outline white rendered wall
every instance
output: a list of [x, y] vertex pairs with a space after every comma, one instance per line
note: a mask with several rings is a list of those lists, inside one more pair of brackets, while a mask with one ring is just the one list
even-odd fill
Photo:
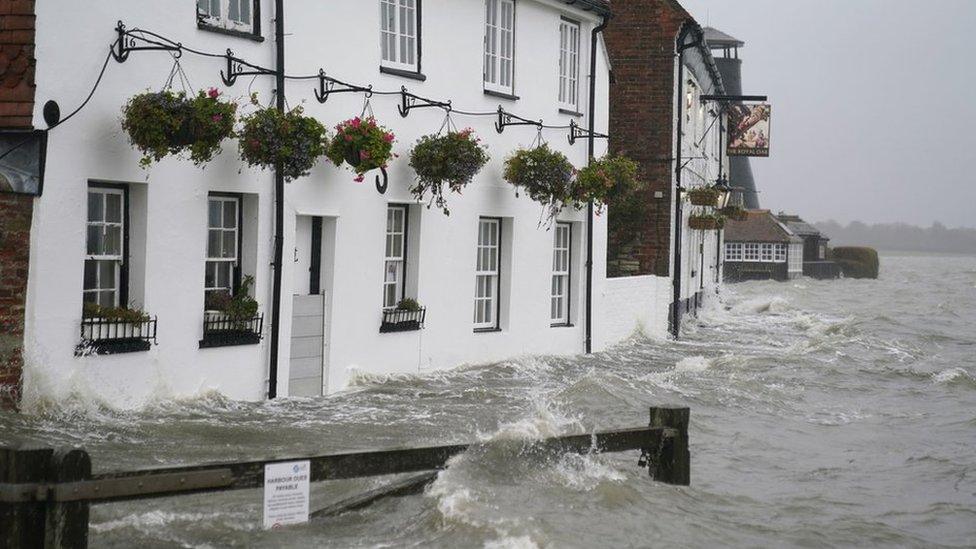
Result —
[[[186, 397], [214, 389], [235, 399], [262, 399], [266, 391], [273, 218], [273, 174], [243, 167], [233, 141], [225, 142], [223, 153], [202, 170], [183, 160], [168, 158], [144, 172], [119, 123], [120, 108], [132, 94], [161, 87], [174, 61], [164, 52], [133, 52], [126, 63], [111, 61], [98, 91], [83, 112], [50, 133], [44, 196], [36, 202], [28, 295], [26, 392], [61, 398], [73, 392], [122, 406], [134, 406], [153, 398]], [[515, 127], [496, 134], [491, 117], [454, 119], [459, 127], [471, 126], [490, 147], [491, 162], [461, 196], [450, 196], [451, 217], [423, 208], [409, 230], [419, 232], [420, 249], [414, 265], [418, 300], [428, 308], [427, 328], [419, 333], [379, 334], [385, 214], [388, 203], [410, 203], [408, 153], [416, 139], [441, 127], [442, 111], [421, 108], [402, 119], [396, 111], [397, 96], [373, 96], [376, 118], [398, 135], [387, 194], [381, 197], [371, 182], [356, 184], [352, 173], [321, 161], [309, 176], [286, 186], [282, 315], [278, 387], [287, 390], [292, 293], [307, 291], [302, 264], [293, 262], [293, 251], [306, 245], [306, 216], [324, 216], [332, 239], [332, 265], [322, 264], [333, 294], [327, 390], [343, 389], [355, 369], [376, 374], [417, 371], [492, 361], [527, 353], [577, 354], [584, 349], [583, 316], [585, 213], [565, 210], [559, 220], [573, 222], [572, 327], [550, 328], [549, 305], [552, 233], [538, 226], [541, 208], [500, 179], [505, 157], [517, 147], [530, 145], [536, 136], [532, 127]], [[588, 122], [557, 111], [558, 20], [564, 15], [582, 20], [581, 111], [586, 111], [590, 28], [598, 22], [592, 15], [555, 2], [519, 1], [516, 30], [516, 101], [486, 96], [481, 85], [483, 6], [482, 0], [425, 0], [423, 4], [423, 82], [379, 74], [379, 2], [291, 0], [285, 13], [288, 74], [316, 74], [320, 67], [335, 78], [388, 91], [407, 86], [411, 92], [435, 99], [451, 99], [460, 110], [493, 111], [501, 104], [511, 112], [557, 125]], [[36, 127], [45, 127], [40, 110], [46, 100], [55, 98], [68, 113], [83, 100], [102, 65], [117, 20], [153, 31], [200, 50], [221, 52], [230, 47], [238, 57], [265, 67], [274, 67], [272, 2], [261, 2], [264, 43], [196, 29], [192, 0], [167, 2], [94, 0], [75, 10], [50, 3], [38, 3]], [[145, 245], [145, 276], [138, 283], [143, 309], [159, 318], [159, 345], [144, 353], [76, 358], [82, 297], [87, 182], [94, 179], [128, 184], [145, 194]], [[255, 234], [244, 246], [256, 280], [255, 293], [267, 322], [261, 345], [201, 349], [207, 194], [211, 191], [244, 193], [256, 207], [248, 229]], [[505, 218], [512, 244], [508, 295], [500, 333], [472, 332], [476, 232], [479, 215]], [[224, 61], [185, 54], [181, 61], [195, 89], [219, 88], [245, 105], [248, 92], [258, 92], [265, 105], [271, 100], [272, 77], [242, 78], [228, 90], [218, 78]], [[301, 105], [329, 127], [362, 111], [362, 94], [341, 94], [320, 105], [313, 99], [313, 80], [287, 82], [288, 105]], [[606, 216], [595, 218], [594, 311], [614, 311], [600, 300], [620, 293], [604, 285]], [[598, 48], [596, 130], [606, 132], [608, 84], [606, 59]], [[586, 141], [569, 146], [565, 130], [545, 132], [546, 139], [579, 167], [586, 163]], [[626, 329], [599, 330], [606, 317], [594, 314], [596, 350], [625, 336]], [[633, 310], [631, 320], [615, 318], [618, 325], [634, 324], [645, 311]], [[597, 141], [597, 156], [603, 155], [606, 143]]]

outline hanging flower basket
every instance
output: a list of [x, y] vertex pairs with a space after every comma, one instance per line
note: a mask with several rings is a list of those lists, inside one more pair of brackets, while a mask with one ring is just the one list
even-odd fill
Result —
[[571, 200], [571, 185], [575, 170], [573, 166], [561, 152], [551, 150], [546, 143], [531, 149], [520, 149], [506, 160], [503, 178], [519, 190], [523, 190], [534, 200], [546, 206], [548, 219], [553, 220], [564, 204]]
[[720, 210], [721, 214], [728, 219], [739, 221], [744, 221], [748, 218], [748, 214], [746, 210], [739, 206], [731, 205], [724, 208]]
[[237, 105], [232, 102], [220, 101], [220, 91], [212, 88], [207, 92], [200, 91], [194, 99], [187, 99], [185, 92], [164, 91], [143, 93], [132, 97], [123, 108], [122, 127], [126, 131], [133, 146], [144, 154], [139, 164], [145, 168], [169, 155], [177, 155], [188, 151], [190, 159], [198, 166], [210, 161], [220, 150], [220, 144], [224, 139], [232, 136], [236, 115]]
[[373, 117], [362, 118], [357, 117], [346, 121], [336, 126], [336, 136], [331, 142], [326, 153], [329, 159], [340, 167], [344, 161], [357, 173], [356, 182], [363, 182], [365, 172], [380, 168], [386, 168], [389, 161], [393, 156], [392, 149], [395, 138], [394, 134], [385, 128], [378, 125]]
[[719, 215], [709, 214], [698, 214], [690, 216], [689, 220], [689, 227], [694, 230], [708, 231], [709, 230], [717, 230], [723, 228], [725, 223], [725, 218]]
[[298, 106], [286, 113], [281, 113], [275, 108], [263, 108], [243, 118], [243, 128], [239, 135], [239, 147], [242, 160], [251, 166], [272, 169], [280, 162], [285, 181], [292, 181], [300, 177], [307, 176], [315, 163], [326, 152], [326, 128], [312, 117], [304, 116], [302, 107]]
[[486, 151], [487, 147], [482, 145], [471, 129], [466, 129], [459, 132], [449, 132], [444, 135], [429, 135], [421, 137], [411, 152], [410, 165], [417, 174], [417, 179], [410, 189], [413, 196], [419, 200], [425, 200], [429, 192], [430, 196], [428, 207], [434, 204], [446, 215], [450, 215], [446, 202], [445, 191], [460, 193], [463, 189], [484, 166], [490, 158]]
[[719, 191], [709, 187], [698, 187], [687, 191], [688, 197], [692, 205], [701, 206], [715, 207], [719, 197]]
[[592, 201], [601, 205], [608, 203], [615, 198], [626, 195], [642, 187], [642, 182], [637, 179], [638, 166], [634, 161], [622, 156], [607, 156], [601, 159], [593, 161], [587, 166], [579, 170], [576, 179], [571, 187], [571, 197], [578, 208]]

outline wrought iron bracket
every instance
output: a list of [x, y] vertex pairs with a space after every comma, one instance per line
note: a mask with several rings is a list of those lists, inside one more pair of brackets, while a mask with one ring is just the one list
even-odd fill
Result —
[[388, 173], [386, 169], [381, 167], [380, 170], [382, 177], [382, 183], [380, 175], [376, 175], [375, 180], [376, 189], [381, 195], [385, 194], [388, 188]]
[[221, 71], [221, 78], [224, 84], [229, 87], [234, 85], [238, 77], [243, 76], [277, 75], [277, 71], [254, 65], [235, 57], [231, 49], [227, 49], [225, 54], [226, 64], [226, 71]]
[[365, 87], [352, 85], [327, 76], [322, 68], [318, 73], [319, 87], [314, 92], [316, 98], [319, 103], [325, 103], [328, 99], [330, 95], [338, 93], [364, 93], [368, 96], [372, 95], [372, 85]]
[[570, 145], [575, 145], [575, 142], [579, 139], [592, 137], [598, 139], [608, 139], [610, 135], [596, 132], [590, 132], [589, 130], [581, 128], [575, 121], [570, 121], [570, 131], [568, 139]]
[[[177, 43], [167, 44], [148, 40], [143, 37], [135, 35], [127, 30], [123, 22], [119, 20], [116, 27], [117, 38], [111, 49], [112, 57], [119, 63], [125, 62], [128, 58], [130, 53], [134, 51], [166, 51], [171, 53], [174, 57], [178, 58], [182, 56], [182, 43]], [[137, 46], [140, 41], [150, 45]]]
[[401, 89], [401, 103], [398, 107], [398, 111], [402, 117], [407, 117], [412, 109], [421, 108], [429, 108], [431, 107], [444, 109], [450, 112], [451, 108], [451, 101], [442, 102], [440, 101], [435, 101], [409, 93], [404, 85]]
[[499, 134], [503, 133], [505, 127], [512, 126], [518, 126], [529, 125], [537, 127], [541, 131], [543, 127], [543, 120], [534, 121], [506, 112], [500, 105], [498, 108], [498, 118], [495, 124], [495, 129]]

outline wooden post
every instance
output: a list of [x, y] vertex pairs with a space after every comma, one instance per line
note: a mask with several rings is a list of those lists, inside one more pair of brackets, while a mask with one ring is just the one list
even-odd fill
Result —
[[690, 457], [688, 433], [688, 428], [690, 416], [690, 409], [686, 407], [651, 407], [650, 412], [650, 428], [670, 428], [676, 431], [675, 436], [666, 436], [662, 438], [661, 446], [657, 449], [652, 449], [649, 464], [650, 475], [656, 480], [665, 483], [685, 486], [690, 485]]
[[[47, 507], [45, 541], [45, 549], [86, 549], [88, 545], [89, 511], [90, 503], [82, 500], [66, 502], [50, 502]], [[50, 479], [52, 483], [64, 483], [91, 479], [91, 461], [87, 452], [80, 449], [71, 449], [54, 452]]]
[[[45, 501], [37, 501], [30, 489], [19, 490], [15, 488], [3, 494], [14, 501], [0, 501], [0, 547], [15, 549], [43, 547], [45, 540]], [[46, 483], [50, 474], [53, 449], [18, 447], [16, 448], [0, 448], [0, 483], [15, 485], [26, 484]]]

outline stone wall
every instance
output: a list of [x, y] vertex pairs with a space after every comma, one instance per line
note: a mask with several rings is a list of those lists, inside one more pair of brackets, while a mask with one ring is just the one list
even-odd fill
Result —
[[[30, 235], [34, 197], [0, 193], [0, 408], [13, 408], [19, 401], [22, 386], [24, 315], [30, 253]], [[34, 0], [1, 0], [0, 5], [0, 128], [28, 129], [32, 127], [35, 82], [34, 35]]]

